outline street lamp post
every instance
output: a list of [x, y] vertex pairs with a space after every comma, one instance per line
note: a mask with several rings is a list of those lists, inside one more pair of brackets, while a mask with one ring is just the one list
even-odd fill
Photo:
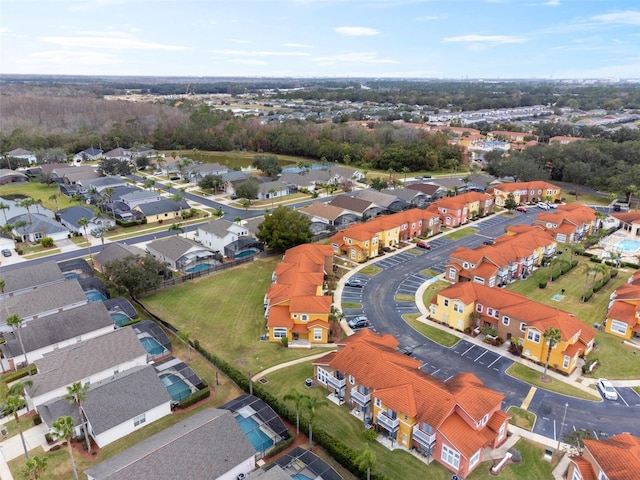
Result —
[[568, 407], [568, 403], [565, 403], [565, 408], [562, 421], [560, 428], [560, 434], [559, 434], [557, 450], [560, 451], [560, 446], [562, 438], [563, 430], [566, 417], [566, 415]]

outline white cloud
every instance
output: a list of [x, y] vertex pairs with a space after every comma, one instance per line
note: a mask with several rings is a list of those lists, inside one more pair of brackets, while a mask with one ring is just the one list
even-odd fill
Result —
[[529, 6], [534, 6], [532, 7], [541, 6], [547, 6], [556, 7], [561, 5], [561, 4], [560, 0], [548, 0], [548, 1], [540, 3], [533, 3], [526, 5]]
[[234, 56], [255, 57], [280, 57], [291, 56], [295, 57], [310, 56], [310, 54], [306, 52], [277, 51], [262, 51], [240, 50], [225, 49], [213, 51], [213, 52], [222, 55]]
[[463, 43], [486, 44], [496, 45], [518, 43], [523, 43], [527, 41], [525, 37], [521, 37], [502, 35], [462, 35], [464, 36], [448, 37], [443, 38], [444, 43]]
[[282, 45], [285, 47], [294, 48], [312, 48], [310, 45], [294, 43], [286, 43]]
[[379, 34], [379, 31], [368, 27], [338, 27], [333, 30], [337, 33], [347, 36], [375, 36]]
[[267, 65], [267, 62], [263, 60], [251, 59], [232, 59], [234, 60], [230, 60], [230, 62], [238, 64], [251, 65]]
[[79, 48], [92, 48], [130, 50], [153, 50], [176, 51], [185, 50], [186, 47], [174, 45], [162, 44], [147, 42], [130, 37], [117, 32], [96, 33], [92, 34], [89, 32], [83, 36], [80, 31], [81, 35], [75, 37], [67, 36], [56, 36], [40, 37], [42, 41], [63, 47]]
[[58, 69], [59, 66], [97, 66], [112, 65], [120, 63], [117, 57], [109, 53], [97, 51], [52, 50], [50, 51], [37, 52], [15, 60], [16, 63], [25, 66], [51, 65]]
[[392, 59], [379, 58], [376, 52], [352, 52], [348, 53], [317, 57], [314, 59], [322, 65], [329, 65], [343, 62], [352, 64], [356, 63], [379, 64], [394, 64], [399, 62]]
[[619, 24], [640, 25], [640, 11], [621, 11], [606, 14], [598, 15], [590, 17], [590, 20], [604, 23], [613, 24]]
[[236, 39], [231, 38], [226, 40], [229, 41], [229, 42], [239, 44], [247, 44], [252, 43], [248, 40], [238, 39]]

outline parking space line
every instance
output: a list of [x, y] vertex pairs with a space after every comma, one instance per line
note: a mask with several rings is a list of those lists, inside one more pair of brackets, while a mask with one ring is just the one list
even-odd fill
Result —
[[463, 356], [474, 348], [475, 348], [475, 345], [471, 344], [471, 345], [466, 351], [461, 354], [461, 356]]
[[484, 356], [487, 352], [488, 354], [488, 350], [485, 350], [484, 352], [477, 357], [474, 361], [474, 363]]
[[618, 395], [619, 397], [628, 408], [629, 406], [629, 405], [620, 393], [618, 391]]
[[492, 363], [487, 366], [487, 368], [490, 368], [491, 367], [503, 357], [499, 356], [492, 362]]

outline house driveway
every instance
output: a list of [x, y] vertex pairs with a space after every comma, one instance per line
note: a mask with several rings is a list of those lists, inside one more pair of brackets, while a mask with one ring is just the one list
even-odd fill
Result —
[[[20, 435], [16, 435], [0, 443], [0, 480], [14, 480], [9, 468], [7, 462], [23, 455], [24, 451]], [[46, 450], [50, 448], [46, 441], [44, 436], [48, 431], [47, 426], [43, 423], [24, 431], [25, 442], [29, 451], [41, 446]]]

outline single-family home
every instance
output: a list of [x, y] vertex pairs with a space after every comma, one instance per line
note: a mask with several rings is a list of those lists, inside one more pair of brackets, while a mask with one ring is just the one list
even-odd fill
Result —
[[25, 390], [28, 409], [36, 408], [41, 404], [60, 397], [67, 393], [66, 387], [76, 382], [92, 384], [111, 377], [116, 373], [124, 371], [137, 366], [147, 364], [147, 353], [130, 326], [117, 329], [109, 333], [85, 340], [47, 353], [40, 359], [35, 362], [38, 374], [31, 376], [33, 384]]
[[192, 183], [199, 183], [206, 175], [217, 175], [221, 176], [225, 174], [229, 171], [228, 167], [221, 165], [218, 163], [206, 163], [196, 162], [191, 164], [184, 169], [187, 177], [187, 180]]
[[603, 439], [583, 439], [584, 447], [580, 455], [573, 455], [568, 458], [570, 462], [564, 477], [568, 480], [634, 480], [640, 471], [640, 437], [627, 433], [622, 433]]
[[619, 287], [611, 294], [604, 324], [604, 329], [607, 333], [618, 336], [626, 340], [640, 337], [640, 275], [636, 272], [629, 278], [629, 282]]
[[76, 437], [82, 435], [81, 424], [87, 419], [87, 431], [98, 447], [102, 448], [139, 429], [171, 414], [171, 397], [152, 365], [139, 365], [124, 371], [112, 372], [111, 376], [91, 384], [81, 405], [83, 419], [79, 418], [78, 406], [64, 398], [52, 399], [38, 406], [38, 412], [44, 424], [50, 428], [57, 419], [63, 416], [70, 416], [74, 421]]
[[258, 187], [258, 191], [257, 198], [260, 200], [271, 200], [295, 193], [296, 190], [286, 183], [280, 180], [275, 181], [260, 183]]
[[584, 137], [562, 136], [554, 136], [549, 139], [549, 144], [557, 143], [562, 145], [566, 145], [577, 141], [585, 140], [585, 138]]
[[495, 197], [495, 204], [503, 208], [510, 193], [513, 194], [515, 202], [520, 204], [527, 203], [535, 203], [539, 202], [556, 203], [560, 202], [562, 197], [562, 191], [560, 187], [544, 181], [532, 181], [528, 182], [520, 182], [504, 183], [493, 186], [487, 191]]
[[406, 189], [413, 190], [420, 192], [425, 195], [425, 204], [430, 203], [440, 198], [443, 198], [446, 194], [446, 189], [439, 185], [434, 183], [417, 183], [406, 185]]
[[395, 196], [396, 197], [409, 204], [411, 208], [414, 207], [422, 207], [430, 203], [426, 194], [418, 190], [411, 189], [407, 188], [399, 188], [397, 189], [390, 189], [382, 190], [381, 193]]
[[2, 279], [5, 281], [4, 290], [5, 299], [11, 296], [29, 292], [40, 286], [44, 286], [65, 281], [65, 277], [57, 263], [53, 261], [47, 261], [42, 263], [36, 264], [28, 262], [18, 268], [2, 272]]
[[89, 222], [86, 228], [87, 233], [90, 233], [93, 229], [101, 227], [108, 229], [115, 227], [115, 222], [112, 218], [104, 216], [97, 216], [96, 211], [89, 207], [78, 205], [59, 210], [56, 214], [56, 219], [70, 231], [77, 235], [85, 235], [85, 228], [79, 224], [80, 219], [84, 218]]
[[190, 207], [186, 200], [182, 199], [179, 202], [171, 199], [162, 199], [157, 201], [146, 203], [140, 203], [130, 210], [133, 212], [140, 212], [147, 221], [148, 224], [153, 223], [161, 223], [176, 219], [180, 219], [184, 210], [188, 210]]
[[353, 169], [346, 167], [340, 166], [336, 166], [332, 165], [329, 169], [330, 178], [328, 182], [334, 185], [338, 185], [342, 183], [347, 181], [358, 182], [365, 178], [365, 174], [358, 170]]
[[217, 253], [212, 249], [188, 239], [176, 235], [160, 239], [154, 240], [147, 245], [147, 252], [170, 268], [182, 272], [188, 273], [200, 265], [204, 265], [209, 266], [221, 263], [222, 257], [220, 253]]
[[282, 173], [278, 178], [279, 181], [287, 186], [289, 190], [293, 191], [306, 190], [313, 192], [316, 188], [316, 184], [313, 179], [306, 175], [301, 174], [297, 173]]
[[411, 208], [411, 205], [406, 201], [397, 195], [390, 193], [385, 193], [370, 189], [359, 190], [355, 193], [355, 197], [375, 204], [379, 209], [379, 213], [376, 214], [377, 217], [380, 213], [391, 213], [403, 211]]
[[357, 222], [358, 218], [357, 215], [341, 207], [329, 203], [316, 201], [305, 207], [298, 209], [298, 211], [309, 217], [311, 221], [311, 230], [315, 233], [337, 229], [344, 228]]
[[[29, 212], [10, 218], [7, 223], [14, 226], [13, 231], [14, 235], [20, 238], [22, 242], [36, 243], [46, 237], [52, 238], [54, 242], [65, 240], [71, 236], [71, 232], [65, 227], [45, 214]], [[22, 226], [15, 227], [16, 223]]]
[[241, 171], [234, 170], [230, 170], [222, 175], [223, 188], [226, 193], [231, 195], [235, 194], [235, 188], [241, 183], [249, 179], [251, 177]]
[[29, 162], [29, 164], [33, 164], [37, 163], [37, 159], [35, 153], [25, 149], [21, 148], [16, 148], [6, 153], [5, 157], [13, 158], [17, 158], [25, 160]]
[[238, 258], [255, 253], [264, 249], [263, 244], [257, 240], [251, 232], [241, 223], [231, 222], [225, 219], [218, 219], [199, 226], [197, 232], [197, 241], [213, 251], [222, 253], [226, 258]]
[[306, 344], [327, 343], [329, 334], [329, 317], [331, 312], [332, 296], [325, 295], [324, 282], [327, 274], [333, 272], [333, 251], [330, 245], [318, 245], [304, 244], [287, 250], [282, 261], [276, 268], [273, 275], [273, 282], [265, 295], [264, 304], [267, 321], [268, 337], [270, 341], [282, 341], [282, 338], [287, 338], [289, 342], [301, 342]]
[[374, 217], [381, 212], [381, 209], [371, 202], [343, 194], [337, 196], [330, 201], [329, 204], [330, 205], [340, 208], [352, 214], [360, 221], [367, 220]]
[[533, 225], [540, 225], [553, 234], [558, 243], [567, 244], [577, 242], [585, 238], [592, 233], [596, 229], [597, 217], [594, 211], [590, 206], [575, 204], [558, 205], [556, 209], [541, 212], [536, 217]]
[[104, 153], [103, 156], [104, 158], [122, 161], [131, 161], [132, 157], [131, 153], [128, 150], [121, 147], [116, 148]]
[[127, 449], [90, 468], [86, 472], [88, 480], [127, 480], [149, 476], [155, 480], [172, 480], [183, 477], [187, 471], [193, 480], [215, 479], [220, 480], [236, 480], [244, 477], [255, 468], [255, 449], [230, 411], [219, 409], [205, 409], [147, 438]]
[[0, 185], [6, 185], [14, 183], [25, 183], [29, 181], [29, 177], [24, 173], [19, 171], [8, 169], [0, 169]]
[[6, 369], [13, 370], [26, 364], [25, 357], [30, 363], [42, 358], [44, 354], [69, 345], [113, 331], [114, 327], [113, 321], [106, 308], [102, 302], [93, 302], [49, 315], [27, 323], [19, 330], [22, 343], [14, 331], [4, 333], [5, 344], [0, 345], [3, 355], [1, 361]]
[[120, 260], [130, 256], [138, 255], [138, 256], [143, 257], [148, 253], [136, 246], [117, 242], [113, 242], [104, 245], [103, 249], [93, 257], [94, 264], [94, 268], [101, 272], [104, 272], [104, 268], [107, 263], [114, 260]]
[[95, 178], [81, 179], [76, 182], [79, 187], [80, 193], [86, 194], [90, 194], [93, 192], [100, 194], [107, 188], [115, 189], [119, 187], [129, 187], [130, 183], [124, 178], [119, 175]]
[[68, 185], [75, 185], [79, 182], [92, 179], [97, 179], [102, 177], [98, 171], [92, 166], [70, 166], [66, 164], [43, 164], [42, 167], [45, 172], [51, 173], [52, 177], [56, 183]]
[[157, 191], [136, 189], [136, 190], [126, 193], [119, 195], [119, 201], [123, 202], [127, 205], [132, 209], [139, 205], [154, 202], [159, 201], [163, 198]]
[[368, 428], [373, 427], [379, 435], [389, 438], [393, 447], [415, 452], [429, 460], [435, 460], [458, 476], [465, 477], [481, 463], [486, 448], [495, 448], [506, 441], [509, 415], [500, 409], [504, 395], [487, 387], [472, 373], [460, 373], [445, 382], [420, 370], [421, 363], [397, 351], [398, 342], [392, 335], [381, 335], [364, 329], [338, 343], [338, 350], [314, 361], [314, 379], [326, 388], [331, 401], [339, 404], [346, 403]]
[[79, 165], [83, 162], [92, 161], [96, 161], [103, 157], [103, 150], [91, 147], [75, 154], [73, 157], [73, 161], [74, 165]]
[[495, 329], [497, 337], [507, 340], [518, 337], [523, 344], [522, 356], [538, 363], [543, 363], [546, 359], [548, 344], [544, 340], [544, 332], [551, 328], [559, 329], [561, 333], [561, 341], [552, 349], [549, 366], [568, 375], [576, 369], [580, 356], [590, 353], [595, 339], [596, 331], [571, 314], [533, 301], [522, 295], [507, 290], [490, 287], [473, 282], [457, 283], [440, 291], [431, 300], [429, 317], [456, 330], [470, 332], [487, 324]]

